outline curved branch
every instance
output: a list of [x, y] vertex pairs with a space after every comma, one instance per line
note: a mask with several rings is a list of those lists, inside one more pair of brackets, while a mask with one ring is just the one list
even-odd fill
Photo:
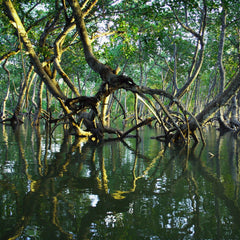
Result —
[[[204, 34], [206, 26], [207, 10], [207, 5], [205, 0], [203, 2], [203, 11], [201, 19], [201, 27], [200, 25], [199, 33], [196, 32], [192, 29], [182, 23], [175, 12], [174, 13], [176, 17], [177, 20], [183, 28], [193, 34], [197, 39], [197, 41], [195, 53], [193, 58], [191, 67], [189, 73], [188, 79], [187, 81], [181, 89], [179, 89], [175, 97], [179, 99], [188, 91], [192, 83], [194, 82], [198, 75], [201, 69], [203, 63], [204, 57], [204, 47], [205, 49], [204, 42]], [[199, 49], [199, 44], [201, 48]], [[199, 58], [198, 56], [199, 53]]]
[[63, 51], [62, 46], [65, 39], [68, 33], [72, 31], [75, 27], [75, 23], [72, 23], [70, 24], [64, 28], [64, 29], [57, 38], [55, 42], [54, 43], [54, 65], [56, 69], [60, 75], [72, 91], [74, 92], [76, 96], [80, 96], [80, 94], [77, 89], [74, 85], [71, 80], [66, 73], [65, 73], [60, 64]]
[[17, 54], [20, 52], [20, 48], [15, 49], [17, 50], [12, 50], [7, 53], [6, 53], [1, 56], [0, 57], [0, 64], [1, 62], [2, 61], [8, 59], [9, 57]]
[[100, 75], [103, 80], [104, 81], [108, 82], [116, 76], [113, 70], [108, 66], [98, 61], [94, 55], [91, 44], [91, 41], [88, 35], [88, 33], [85, 24], [84, 18], [85, 16], [80, 7], [78, 0], [68, 0], [69, 3], [73, 11], [77, 29], [83, 45], [83, 47], [85, 58], [88, 64], [95, 72], [100, 74]]
[[[136, 96], [143, 102], [152, 113], [155, 117], [159, 123], [160, 125], [160, 127], [161, 125], [166, 133], [168, 130], [165, 125], [160, 116], [156, 108], [149, 98], [148, 98], [144, 95], [139, 92]], [[149, 104], [144, 100], [145, 98], [149, 103]]]
[[87, 16], [92, 9], [96, 4], [98, 1], [99, 0], [95, 0], [86, 11], [86, 13], [85, 11], [83, 15], [84, 17]]

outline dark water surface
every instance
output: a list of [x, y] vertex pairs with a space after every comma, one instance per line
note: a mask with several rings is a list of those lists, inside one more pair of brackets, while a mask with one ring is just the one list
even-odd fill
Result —
[[207, 146], [203, 147], [201, 143], [194, 147], [184, 148], [172, 145], [167, 146], [149, 137], [155, 134], [150, 128], [141, 133], [142, 141], [137, 145], [135, 139], [127, 139], [125, 144], [121, 142], [110, 142], [102, 144], [85, 143], [84, 141], [76, 141], [73, 136], [65, 137], [61, 132], [61, 128], [55, 131], [53, 137], [49, 137], [47, 129], [43, 126], [39, 131], [28, 125], [23, 125], [14, 132], [11, 127], [0, 126], [0, 239], [102, 239], [120, 239], [125, 240], [154, 239], [240, 239], [240, 197], [239, 189], [240, 172], [239, 140], [230, 134], [220, 137], [218, 132], [214, 129], [205, 130]]

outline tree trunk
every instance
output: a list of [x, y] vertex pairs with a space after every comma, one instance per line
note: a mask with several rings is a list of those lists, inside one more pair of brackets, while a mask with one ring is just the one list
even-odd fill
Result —
[[231, 105], [230, 108], [231, 115], [230, 124], [231, 126], [234, 130], [239, 128], [240, 126], [240, 122], [238, 121], [237, 110], [238, 109], [236, 97], [235, 95], [232, 99]]
[[63, 51], [62, 46], [67, 34], [75, 28], [75, 24], [73, 23], [69, 24], [71, 25], [66, 26], [59, 36], [57, 38], [55, 42], [54, 43], [54, 65], [56, 69], [60, 75], [69, 87], [74, 93], [76, 96], [80, 96], [80, 94], [78, 91], [78, 90], [72, 82], [68, 75], [65, 73], [60, 64], [61, 58]]
[[236, 76], [231, 80], [229, 85], [227, 89], [225, 90], [210, 102], [206, 105], [204, 109], [198, 115], [197, 113], [196, 119], [197, 119], [199, 123], [203, 125], [205, 123], [219, 110], [219, 108], [229, 102], [234, 95], [240, 90], [240, 72], [238, 72]]
[[20, 38], [24, 45], [26, 50], [28, 53], [36, 72], [37, 72], [41, 79], [46, 85], [49, 89], [50, 92], [57, 98], [66, 99], [66, 97], [62, 92], [58, 84], [55, 79], [51, 79], [47, 73], [45, 71], [30, 41], [23, 25], [11, 1], [7, 0], [3, 2], [3, 3], [6, 9], [8, 17], [9, 17], [10, 21], [12, 24], [16, 29]]
[[[118, 76], [115, 74], [117, 74], [119, 70], [114, 70], [110, 67], [98, 61], [94, 55], [91, 44], [85, 24], [84, 18], [89, 11], [84, 13], [83, 13], [79, 4], [78, 0], [68, 0], [69, 4], [70, 4], [73, 11], [74, 19], [75, 17], [76, 26], [79, 36], [80, 36], [83, 47], [85, 58], [90, 68], [100, 75], [104, 83], [111, 83], [112, 87], [115, 88], [113, 87], [119, 88], [119, 82], [122, 78], [123, 81], [127, 81], [130, 79], [129, 78], [122, 75]], [[97, 2], [95, 1], [91, 7], [90, 8]]]
[[178, 90], [177, 81], [177, 46], [175, 42], [174, 45], [174, 68], [173, 79], [173, 83], [172, 94], [175, 95], [175, 94]]
[[[218, 60], [218, 66], [220, 74], [220, 87], [219, 92], [220, 94], [223, 92], [225, 85], [225, 71], [223, 63], [223, 53], [225, 41], [226, 22], [226, 11], [223, 5], [222, 7], [221, 24], [221, 30], [219, 42]], [[224, 109], [220, 108], [218, 114], [219, 120], [224, 124], [223, 110]]]
[[110, 96], [107, 96], [103, 98], [102, 102], [101, 117], [103, 126], [109, 127], [109, 116], [107, 116], [107, 112], [109, 104]]
[[[182, 97], [189, 89], [192, 83], [194, 82], [198, 75], [201, 69], [204, 57], [204, 47], [205, 49], [204, 42], [204, 34], [206, 26], [207, 10], [207, 4], [205, 0], [203, 2], [202, 17], [200, 25], [199, 33], [196, 32], [192, 29], [186, 25], [182, 23], [173, 9], [174, 12], [177, 20], [184, 29], [193, 34], [197, 39], [197, 41], [195, 53], [193, 58], [191, 67], [189, 73], [188, 79], [187, 81], [182, 88], [178, 90], [175, 97], [178, 99], [182, 98]], [[199, 51], [199, 47], [200, 45], [200, 49]]]
[[34, 117], [34, 125], [39, 125], [41, 113], [42, 111], [42, 102], [43, 86], [43, 82], [41, 81], [40, 80], [38, 89], [37, 102], [37, 110]]
[[8, 85], [6, 93], [4, 98], [2, 102], [2, 106], [0, 119], [3, 120], [6, 118], [6, 113], [5, 115], [6, 107], [6, 102], [8, 99], [10, 92], [10, 73], [8, 69], [7, 70], [6, 65], [8, 58], [4, 61], [3, 68], [6, 71], [8, 79]]
[[[37, 74], [35, 73], [37, 72], [34, 72], [29, 83], [27, 87], [26, 93], [25, 96], [26, 94], [26, 99], [28, 99], [29, 93], [30, 90], [34, 80], [35, 80]], [[28, 114], [32, 113], [31, 112], [32, 107], [31, 105], [28, 111]], [[34, 93], [34, 88], [33, 91]]]
[[23, 105], [24, 99], [27, 91], [28, 85], [29, 80], [31, 76], [33, 70], [33, 66], [32, 65], [29, 69], [29, 70], [26, 77], [24, 77], [23, 83], [21, 87], [18, 99], [18, 102], [15, 108], [14, 113], [15, 118], [17, 118]]

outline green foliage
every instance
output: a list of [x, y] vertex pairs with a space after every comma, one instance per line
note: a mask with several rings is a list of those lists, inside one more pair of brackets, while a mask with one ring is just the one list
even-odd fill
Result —
[[[172, 84], [174, 66], [176, 62], [176, 73], [178, 87], [184, 86], [192, 64], [197, 40], [193, 35], [178, 23], [175, 14], [182, 23], [198, 33], [202, 16], [203, 1], [169, 0], [162, 1], [158, 0], [154, 1], [147, 0], [135, 1], [124, 0], [120, 1], [99, 1], [90, 14], [85, 19], [90, 37], [106, 32], [113, 34], [95, 39], [92, 44], [94, 53], [99, 60], [115, 69], [117, 65], [137, 83], [146, 84], [150, 87], [165, 89]], [[200, 89], [204, 92], [201, 96], [204, 101], [213, 76], [213, 72], [218, 72], [217, 62], [221, 27], [221, 11], [222, 5], [227, 13], [227, 22], [225, 44], [223, 59], [227, 79], [231, 79], [239, 67], [239, 13], [240, 5], [239, 1], [217, 1], [207, 0], [207, 24], [204, 39], [205, 46], [204, 61], [199, 76], [201, 80]], [[14, 1], [14, 5], [28, 32], [28, 36], [32, 43], [41, 61], [54, 59], [54, 42], [66, 25], [66, 17], [63, 10], [62, 2], [48, 1]], [[89, 95], [96, 90], [101, 82], [100, 77], [93, 73], [89, 74], [90, 70], [86, 63], [79, 37], [73, 39], [76, 29], [66, 36], [63, 46], [64, 52], [61, 59], [61, 64], [63, 69], [77, 86], [76, 78], [80, 79], [81, 86], [86, 86], [84, 93]], [[19, 39], [14, 28], [10, 24], [3, 7], [1, 5], [0, 32], [1, 47], [0, 56], [17, 49], [19, 43]], [[18, 55], [10, 58], [15, 67], [11, 69], [11, 77], [19, 87], [22, 77], [22, 64]], [[67, 16], [71, 17], [71, 10], [67, 2]], [[43, 42], [43, 34], [46, 29], [50, 29]], [[59, 16], [58, 20], [51, 26], [54, 21], [55, 16]], [[6, 73], [1, 70], [1, 76]], [[5, 87], [7, 81], [2, 81]], [[25, 61], [29, 62], [26, 56]], [[21, 71], [21, 77], [18, 76]], [[57, 75], [58, 80], [61, 77]]]

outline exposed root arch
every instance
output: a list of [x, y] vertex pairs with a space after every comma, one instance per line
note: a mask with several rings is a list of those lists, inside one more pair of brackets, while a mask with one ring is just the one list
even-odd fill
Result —
[[[143, 94], [136, 94], [136, 97], [140, 99], [145, 105], [152, 113], [154, 115], [158, 122], [163, 128], [166, 133], [168, 130], [158, 111], [152, 102], [148, 97]], [[148, 103], [145, 101], [146, 99], [148, 102]]]
[[[164, 128], [165, 134], [162, 136], [155, 137], [158, 139], [161, 138], [165, 138], [166, 141], [180, 141], [179, 137], [184, 141], [189, 142], [189, 140], [190, 134], [197, 143], [198, 139], [195, 133], [196, 129], [198, 129], [199, 130], [202, 142], [205, 144], [205, 141], [203, 136], [202, 129], [196, 118], [189, 112], [185, 110], [185, 109], [179, 100], [175, 99], [171, 94], [165, 91], [157, 89], [153, 89], [145, 87], [132, 87], [131, 91], [140, 95], [140, 96], [144, 96], [145, 100], [150, 98], [146, 98], [146, 93], [147, 94], [153, 97], [153, 98], [159, 105], [162, 110], [166, 116], [170, 119], [173, 126], [169, 129], [166, 131], [167, 128]], [[174, 117], [164, 104], [162, 102], [159, 98], [158, 96], [160, 96], [170, 100], [170, 102], [175, 103], [183, 115], [185, 120], [184, 123], [179, 125], [175, 120]], [[154, 116], [159, 116], [158, 109], [154, 108], [155, 113]]]
[[[195, 141], [198, 142], [198, 139], [195, 133], [196, 129], [199, 130], [202, 142], [205, 143], [203, 136], [201, 127], [197, 120], [190, 112], [186, 111], [182, 104], [170, 94], [162, 90], [150, 89], [151, 88], [140, 87], [135, 84], [127, 77], [122, 81], [123, 77], [119, 77], [114, 79], [113, 83], [106, 83], [101, 86], [97, 94], [93, 97], [80, 97], [66, 100], [65, 103], [69, 110], [78, 111], [86, 107], [92, 109], [98, 119], [100, 124], [95, 124], [93, 128], [89, 129], [93, 136], [95, 132], [99, 132], [103, 133], [105, 132], [118, 135], [117, 138], [120, 139], [127, 137], [130, 132], [150, 123], [154, 120], [158, 120], [157, 121], [163, 129], [165, 134], [164, 135], [165, 141], [181, 141], [185, 143], [189, 143], [191, 135]], [[117, 90], [122, 88], [131, 92], [135, 95], [136, 101], [139, 100], [144, 103], [144, 104], [153, 116], [149, 118], [149, 117], [139, 123], [136, 120], [136, 125], [122, 134], [118, 131], [114, 131], [113, 129], [109, 130], [101, 124], [101, 120], [98, 113], [96, 106], [105, 97], [113, 93]], [[170, 111], [168, 109], [160, 99], [162, 97], [175, 103], [183, 117], [179, 123], [179, 118], [178, 118]], [[168, 128], [165, 122], [160, 113], [160, 112], [166, 116], [170, 120]], [[137, 111], [134, 118], [138, 119], [138, 113]], [[101, 134], [96, 137], [103, 137], [103, 134]], [[157, 138], [158, 139], [162, 138], [159, 135]], [[157, 103], [155, 104], [152, 100], [153, 99]], [[156, 104], [159, 106], [159, 110], [156, 106]], [[151, 100], [148, 95], [152, 97]], [[72, 113], [69, 111], [68, 115]], [[94, 116], [92, 120], [94, 120]]]

